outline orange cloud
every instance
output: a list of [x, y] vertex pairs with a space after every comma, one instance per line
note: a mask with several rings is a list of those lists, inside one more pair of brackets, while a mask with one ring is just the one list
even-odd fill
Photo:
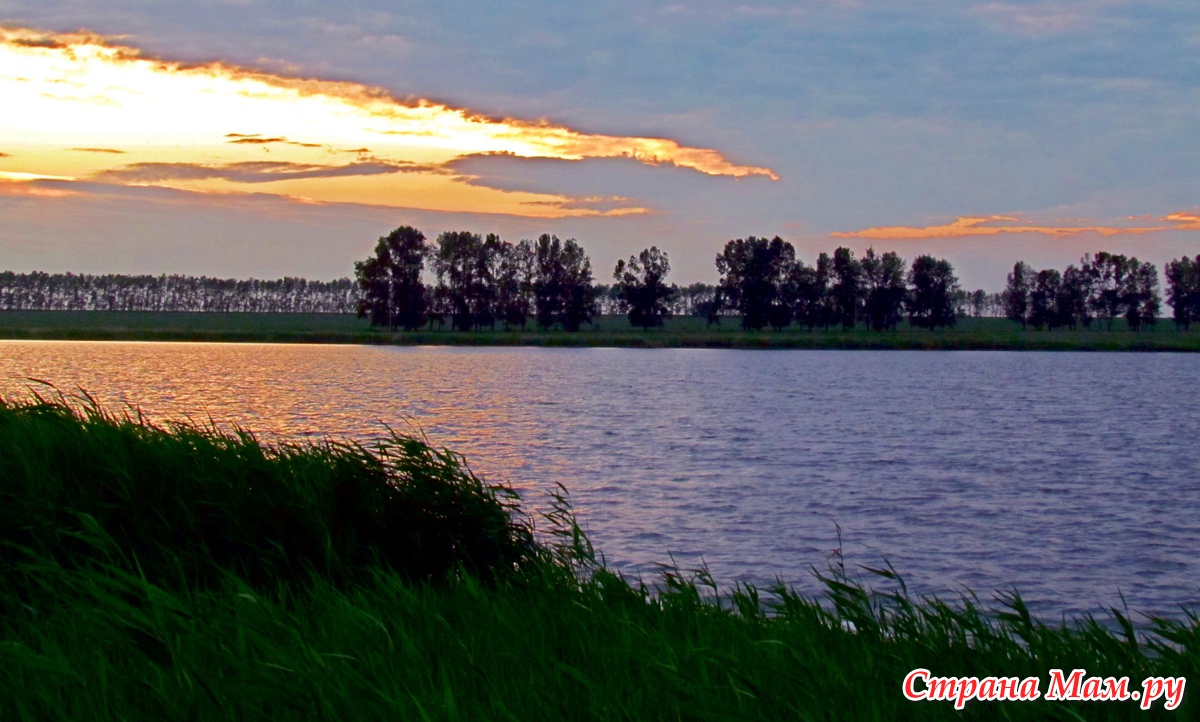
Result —
[[1170, 226], [1132, 227], [1080, 226], [994, 225], [998, 223], [1019, 224], [1019, 219], [1007, 216], [960, 217], [947, 224], [923, 227], [876, 227], [854, 232], [833, 232], [830, 236], [842, 238], [860, 238], [884, 240], [935, 239], [1010, 234], [1042, 234], [1057, 238], [1093, 233], [1104, 236], [1135, 235], [1158, 232], [1200, 230], [1200, 215], [1185, 212], [1167, 215], [1161, 220], [1176, 223]]
[[[649, 165], [672, 165], [715, 176], [778, 178], [770, 168], [736, 164], [714, 149], [684, 146], [673, 139], [589, 134], [543, 120], [497, 119], [423, 99], [400, 100], [383, 90], [352, 83], [283, 77], [218, 63], [195, 65], [142, 58], [137, 50], [86, 33], [58, 34], [0, 27], [0, 96], [20, 113], [0, 113], [0, 134], [12, 156], [0, 155], [0, 172], [145, 184], [202, 192], [233, 193], [249, 182], [258, 190], [322, 202], [360, 202], [400, 207], [541, 216], [586, 215], [603, 212], [557, 194], [504, 191], [448, 168], [453, 161], [472, 155], [498, 153], [527, 158], [626, 158]], [[266, 172], [263, 160], [296, 172]], [[645, 212], [631, 203], [622, 212]], [[406, 172], [356, 172], [388, 168]]]
[[0, 171], [0, 181], [15, 182], [27, 182], [48, 180], [63, 181], [72, 181], [77, 179], [67, 176], [47, 175], [31, 173]]
[[13, 180], [0, 175], [0, 196], [13, 196], [39, 198], [61, 198], [79, 195], [77, 192], [59, 187], [47, 187], [24, 180]]
[[168, 181], [222, 179], [238, 183], [268, 183], [283, 180], [293, 180], [361, 175], [378, 175], [402, 172], [434, 172], [436, 168], [411, 164], [368, 162], [358, 162], [331, 166], [268, 161], [249, 161], [222, 166], [180, 163], [138, 163], [95, 174], [92, 179], [103, 182], [153, 185]]
[[1179, 212], [1166, 215], [1163, 220], [1171, 221], [1179, 223], [1173, 230], [1200, 230], [1200, 214], [1188, 212]]

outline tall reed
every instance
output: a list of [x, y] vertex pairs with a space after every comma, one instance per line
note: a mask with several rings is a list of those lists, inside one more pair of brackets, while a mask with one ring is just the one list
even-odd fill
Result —
[[1089, 675], [1129, 676], [1135, 687], [1148, 675], [1191, 677], [1200, 673], [1200, 621], [1193, 612], [1136, 626], [1127, 612], [1051, 625], [1035, 619], [1015, 591], [989, 606], [968, 593], [954, 602], [912, 596], [892, 568], [865, 570], [882, 592], [838, 565], [818, 575], [827, 592], [815, 599], [786, 588], [742, 585], [720, 595], [708, 574], [668, 568], [650, 585], [622, 578], [605, 567], [574, 519], [564, 488], [556, 492], [539, 537], [505, 490], [482, 483], [456, 455], [395, 434], [375, 448], [329, 442], [299, 446], [259, 444], [248, 431], [228, 433], [190, 424], [156, 426], [139, 417], [45, 399], [0, 404], [0, 719], [146, 720], [470, 720], [1189, 719], [1197, 714], [1191, 698], [1170, 714], [1158, 703], [1147, 715], [1134, 702], [972, 702], [959, 712], [948, 702], [908, 702], [899, 688], [905, 674], [920, 666], [939, 676], [1037, 676], [1045, 692], [1047, 670], [1085, 668]]
[[207, 584], [229, 571], [255, 584], [289, 583], [308, 578], [309, 571], [333, 580], [347, 579], [379, 566], [410, 580], [434, 580], [459, 570], [487, 580], [528, 563], [535, 553], [529, 521], [520, 516], [513, 491], [481, 481], [457, 454], [432, 448], [423, 439], [393, 433], [370, 448], [350, 442], [327, 440], [318, 443], [266, 445], [242, 428], [230, 432], [191, 423], [154, 424], [135, 411], [120, 415], [106, 412], [85, 395], [72, 404], [63, 398], [0, 401], [0, 538], [10, 564], [20, 548], [68, 563], [121, 557], [159, 584]]

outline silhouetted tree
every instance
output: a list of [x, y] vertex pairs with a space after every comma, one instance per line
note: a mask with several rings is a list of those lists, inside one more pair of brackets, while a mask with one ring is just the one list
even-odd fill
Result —
[[427, 250], [424, 234], [412, 227], [402, 226], [378, 240], [374, 256], [355, 264], [356, 276], [364, 295], [358, 309], [359, 317], [369, 317], [373, 325], [384, 325], [391, 329], [400, 327], [412, 331], [424, 324], [427, 301], [426, 290], [420, 279]]
[[978, 318], [984, 316], [989, 294], [983, 289], [978, 289], [970, 294], [970, 301], [971, 313], [973, 317]]
[[1037, 273], [1034, 285], [1029, 295], [1029, 323], [1040, 330], [1044, 327], [1048, 327], [1053, 330], [1060, 325], [1060, 316], [1057, 304], [1062, 282], [1062, 275], [1058, 270], [1048, 269]]
[[833, 281], [833, 258], [823, 251], [818, 257], [815, 267], [815, 296], [818, 300], [813, 310], [816, 315], [817, 324], [826, 330], [835, 323], [835, 302], [831, 290], [831, 285]]
[[468, 232], [442, 232], [437, 238], [431, 254], [433, 271], [436, 277], [435, 295], [446, 299], [450, 314], [451, 328], [469, 331], [474, 326], [473, 297], [476, 284], [476, 257], [482, 244], [481, 236]]
[[437, 280], [436, 292], [445, 297], [452, 317], [452, 328], [468, 330], [486, 326], [493, 327], [499, 313], [498, 281], [504, 256], [510, 246], [494, 234], [489, 234], [485, 239], [478, 234], [466, 232], [445, 232], [439, 235], [432, 253], [433, 267]]
[[578, 331], [583, 323], [590, 323], [595, 313], [593, 279], [590, 261], [582, 247], [572, 239], [568, 239], [563, 245], [563, 257], [565, 273], [565, 294], [562, 319], [563, 328], [568, 331]]
[[544, 233], [536, 242], [536, 267], [537, 271], [534, 289], [537, 306], [537, 323], [544, 329], [560, 322], [565, 331], [578, 331], [582, 323], [589, 322], [594, 314], [594, 292], [590, 259], [573, 238], [564, 242], [555, 237]]
[[952, 297], [952, 305], [956, 318], [964, 317], [969, 315], [971, 306], [971, 293], [960, 288], [953, 292]]
[[714, 289], [711, 298], [701, 301], [697, 306], [698, 313], [702, 313], [706, 321], [706, 327], [720, 324], [721, 314], [725, 306], [725, 301], [723, 293], [719, 286]]
[[665, 284], [665, 278], [670, 272], [669, 256], [653, 246], [640, 252], [639, 256], [631, 256], [627, 261], [619, 259], [614, 270], [615, 288], [618, 296], [628, 305], [628, 317], [631, 325], [646, 328], [662, 325], [664, 319], [670, 316], [669, 304], [676, 292], [675, 287]]
[[1014, 265], [1013, 270], [1007, 277], [1007, 284], [1003, 295], [1005, 314], [1008, 319], [1020, 322], [1024, 330], [1029, 319], [1030, 305], [1030, 296], [1036, 277], [1032, 269], [1024, 261], [1019, 261]]
[[523, 240], [516, 244], [502, 243], [499, 249], [499, 268], [496, 280], [496, 299], [497, 313], [507, 327], [519, 326], [524, 330], [534, 305], [534, 288], [537, 271], [536, 251], [532, 242], [528, 240]]
[[448, 319], [453, 317], [453, 304], [447, 289], [436, 285], [431, 288], [427, 288], [427, 303], [426, 320], [430, 331], [436, 327], [440, 330], [444, 327]]
[[956, 321], [956, 311], [953, 298], [959, 289], [958, 281], [954, 274], [953, 266], [946, 260], [924, 255], [916, 258], [908, 272], [907, 278], [910, 289], [907, 301], [909, 320], [912, 325], [932, 329], [942, 326], [953, 326]]
[[861, 263], [855, 259], [852, 250], [840, 246], [835, 251], [832, 262], [832, 285], [830, 292], [832, 323], [840, 323], [844, 329], [853, 328], [860, 314], [860, 308], [864, 295]]
[[1192, 322], [1200, 319], [1200, 254], [1194, 260], [1186, 256], [1170, 261], [1165, 268], [1168, 287], [1168, 303], [1173, 307], [1173, 317], [1177, 327], [1188, 331]]
[[798, 259], [792, 267], [788, 284], [787, 293], [791, 306], [791, 314], [798, 324], [806, 326], [810, 331], [820, 323], [820, 311], [824, 298], [823, 289], [818, 289], [818, 276], [816, 268], [808, 266]]
[[[743, 328], [759, 330], [772, 321], [773, 307], [786, 306], [780, 300], [780, 288], [789, 271], [789, 265], [794, 262], [795, 252], [793, 247], [778, 237], [770, 240], [752, 237], [730, 240], [716, 259], [717, 269], [721, 276], [717, 289], [723, 301], [741, 313]], [[776, 321], [781, 311], [775, 309]]]
[[1105, 320], [1107, 328], [1111, 330], [1113, 320], [1122, 315], [1125, 310], [1125, 278], [1131, 270], [1129, 259], [1123, 255], [1100, 252], [1093, 257], [1085, 256], [1082, 261], [1083, 270], [1089, 275], [1091, 286], [1088, 304], [1096, 316]]
[[781, 242], [777, 256], [774, 260], [773, 284], [775, 289], [768, 308], [768, 322], [774, 331], [780, 331], [791, 324], [794, 311], [799, 302], [802, 263], [795, 258], [795, 252], [791, 244]]
[[1142, 263], [1135, 257], [1128, 260], [1122, 286], [1122, 302], [1128, 327], [1134, 331], [1156, 324], [1161, 302], [1158, 290], [1158, 276], [1156, 267], [1150, 262]]
[[562, 243], [557, 237], [543, 234], [536, 243], [536, 272], [534, 285], [537, 323], [543, 329], [548, 329], [561, 319], [564, 303], [564, 273], [562, 269]]
[[888, 252], [880, 256], [876, 254], [873, 248], [869, 248], [860, 263], [866, 294], [864, 306], [864, 317], [872, 330], [894, 329], [901, 320], [906, 293], [905, 278], [905, 262], [894, 252]]
[[1082, 324], [1085, 328], [1090, 327], [1092, 318], [1088, 300], [1092, 292], [1091, 287], [1092, 280], [1090, 274], [1072, 264], [1067, 267], [1063, 274], [1056, 301], [1056, 306], [1058, 313], [1060, 326], [1066, 326], [1074, 329], [1078, 324]]
[[676, 292], [670, 304], [671, 314], [675, 316], [690, 316], [703, 318], [707, 316], [707, 304], [715, 298], [716, 287], [711, 284], [697, 282], [684, 287], [677, 287]]

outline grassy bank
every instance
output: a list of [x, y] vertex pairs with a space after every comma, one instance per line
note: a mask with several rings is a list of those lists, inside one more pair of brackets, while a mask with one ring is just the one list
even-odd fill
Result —
[[1029, 616], [1016, 596], [999, 616], [970, 601], [953, 605], [909, 598], [882, 572], [891, 594], [872, 594], [837, 568], [826, 573], [827, 596], [810, 600], [783, 589], [742, 588], [715, 598], [702, 577], [668, 573], [649, 588], [620, 579], [598, 564], [563, 502], [535, 528], [503, 492], [476, 479], [457, 457], [403, 437], [373, 450], [338, 444], [269, 448], [245, 434], [231, 436], [189, 426], [159, 428], [89, 410], [67, 411], [60, 403], [0, 405], [0, 715], [7, 719], [332, 719], [529, 720], [572, 719], [1119, 719], [1188, 718], [1198, 706], [1189, 698], [1172, 714], [1127, 703], [970, 702], [961, 714], [949, 702], [906, 702], [900, 691], [906, 672], [921, 666], [940, 676], [1041, 676], [1055, 668], [1131, 678], [1135, 689], [1147, 675], [1194, 676], [1200, 660], [1200, 623], [1159, 621], [1149, 631], [1088, 621], [1050, 627]]
[[461, 333], [447, 329], [392, 333], [372, 328], [367, 322], [349, 315], [313, 314], [0, 311], [0, 339], [184, 341], [428, 345], [632, 347], [644, 348], [851, 349], [1156, 351], [1200, 351], [1200, 327], [1182, 333], [1167, 319], [1147, 331], [1128, 333], [1122, 320], [1115, 321], [1112, 330], [1097, 322], [1092, 330], [1025, 331], [1006, 319], [963, 318], [956, 327], [932, 332], [906, 326], [894, 331], [876, 332], [867, 329], [811, 331], [793, 327], [780, 331], [749, 332], [741, 330], [737, 318], [725, 318], [719, 326], [709, 327], [702, 318], [672, 318], [662, 329], [633, 329], [624, 316], [603, 316], [579, 332], [498, 329]]

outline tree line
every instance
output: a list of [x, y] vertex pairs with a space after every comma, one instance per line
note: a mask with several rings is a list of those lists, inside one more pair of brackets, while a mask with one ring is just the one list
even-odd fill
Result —
[[[1133, 331], [1155, 324], [1161, 307], [1156, 266], [1106, 251], [1087, 256], [1062, 272], [1052, 269], [1035, 272], [1024, 262], [1017, 263], [1003, 292], [963, 291], [950, 261], [923, 254], [908, 263], [896, 253], [868, 249], [860, 259], [845, 246], [819, 255], [811, 266], [797, 257], [794, 246], [778, 237], [731, 239], [714, 260], [721, 280], [715, 285], [697, 283], [682, 288], [666, 282], [671, 269], [667, 253], [653, 246], [615, 264], [611, 285], [595, 284], [588, 255], [574, 239], [563, 241], [550, 234], [512, 244], [491, 233], [445, 232], [429, 243], [419, 230], [406, 225], [379, 239], [373, 256], [356, 264], [356, 275], [362, 294], [358, 313], [378, 325], [408, 329], [447, 324], [458, 330], [535, 325], [575, 331], [598, 315], [626, 314], [634, 327], [657, 327], [673, 315], [704, 316], [711, 325], [729, 316], [738, 316], [744, 329], [782, 329], [795, 324], [810, 330], [864, 327], [878, 331], [895, 329], [903, 322], [929, 330], [952, 325], [963, 315], [1005, 317], [1036, 328], [1089, 327], [1097, 317], [1110, 327], [1114, 319], [1124, 317]], [[1200, 258], [1175, 260], [1167, 264], [1168, 298], [1181, 329], [1200, 318]], [[426, 261], [433, 284], [425, 285]]]
[[[430, 243], [421, 231], [405, 225], [380, 238], [372, 256], [355, 264], [355, 277], [325, 282], [296, 278], [239, 280], [179, 275], [64, 274], [0, 272], [0, 310], [74, 310], [310, 313], [357, 313], [379, 326], [408, 329], [448, 325], [454, 329], [558, 327], [575, 332], [599, 315], [627, 315], [632, 325], [650, 329], [673, 316], [699, 316], [713, 324], [737, 316], [744, 328], [850, 328], [894, 329], [902, 322], [931, 329], [954, 324], [962, 315], [1004, 317], [1037, 329], [1090, 328], [1096, 319], [1110, 329], [1115, 318], [1124, 318], [1132, 330], [1155, 324], [1162, 304], [1155, 265], [1106, 251], [1087, 256], [1066, 268], [1036, 271], [1022, 261], [1015, 265], [1003, 292], [963, 291], [950, 262], [923, 254], [909, 264], [896, 253], [867, 250], [860, 259], [847, 247], [818, 255], [811, 267], [797, 257], [794, 247], [778, 237], [731, 239], [715, 258], [718, 284], [696, 283], [681, 287], [667, 282], [671, 266], [667, 254], [654, 246], [617, 263], [610, 284], [595, 283], [589, 256], [575, 240], [548, 235], [511, 244], [492, 233], [444, 232]], [[1200, 319], [1200, 255], [1173, 260], [1165, 266], [1166, 300], [1180, 329]]]
[[913, 326], [931, 329], [955, 324], [963, 295], [950, 262], [927, 255], [917, 256], [910, 266], [894, 252], [877, 253], [872, 247], [859, 260], [849, 248], [838, 247], [833, 254], [821, 253], [811, 267], [796, 257], [794, 247], [778, 237], [771, 239], [751, 237], [729, 241], [715, 260], [721, 277], [715, 307], [730, 306], [741, 314], [743, 328], [760, 329], [769, 326], [779, 331], [794, 322], [809, 329], [837, 327], [849, 329], [862, 325], [876, 331], [894, 329], [905, 319]]
[[[380, 238], [371, 257], [354, 265], [361, 292], [358, 313], [376, 325], [414, 330], [423, 326], [448, 323], [456, 330], [473, 330], [500, 324], [525, 328], [531, 319], [542, 328], [560, 325], [567, 331], [577, 331], [596, 314], [596, 296], [590, 259], [574, 239], [563, 241], [549, 234], [512, 244], [491, 233], [486, 236], [467, 232], [444, 232], [430, 245], [421, 231], [405, 225]], [[436, 282], [428, 287], [422, 279], [427, 259]]]
[[[1085, 255], [1077, 265], [1071, 264], [1065, 270], [1049, 269], [1035, 271], [1023, 261], [1017, 262], [1008, 276], [1003, 301], [1007, 318], [1037, 329], [1090, 328], [1094, 320], [1102, 321], [1109, 330], [1116, 318], [1124, 318], [1130, 330], [1139, 330], [1156, 324], [1161, 308], [1158, 271], [1153, 264], [1119, 254], [1100, 252]], [[1200, 311], [1200, 282], [1197, 272], [1200, 256], [1194, 261], [1186, 257], [1167, 263], [1168, 301], [1173, 307], [1176, 324], [1185, 329]]]
[[349, 277], [326, 282], [289, 277], [275, 280], [242, 280], [181, 275], [51, 274], [43, 272], [19, 273], [0, 271], [0, 309], [9, 310], [212, 312], [321, 313], [355, 313], [360, 296], [357, 286]]
[[[717, 288], [714, 284], [698, 282], [683, 286], [675, 286], [675, 292], [667, 303], [670, 315], [674, 317], [688, 316], [705, 317], [709, 306], [714, 300]], [[618, 316], [627, 315], [630, 308], [622, 293], [620, 283], [605, 284], [597, 283], [595, 286], [597, 310], [599, 316]], [[734, 314], [731, 310], [726, 309], [721, 312], [722, 316]]]
[[[794, 247], [780, 238], [750, 238], [730, 240], [715, 260], [720, 279], [717, 285], [696, 284], [683, 288], [666, 282], [670, 269], [669, 255], [654, 246], [615, 264], [611, 286], [594, 284], [589, 256], [574, 239], [562, 240], [550, 234], [512, 244], [491, 233], [443, 232], [431, 244], [419, 230], [406, 225], [379, 239], [373, 255], [354, 266], [362, 295], [358, 313], [377, 325], [406, 330], [445, 324], [462, 331], [497, 326], [526, 328], [531, 321], [542, 329], [558, 326], [573, 332], [602, 312], [625, 312], [632, 325], [647, 328], [661, 325], [666, 318], [684, 313], [706, 317], [713, 324], [730, 315], [737, 315], [746, 329], [783, 328], [795, 323], [809, 328], [852, 327], [861, 324], [876, 330], [893, 329], [903, 320], [925, 329], [953, 325], [967, 300], [948, 260], [918, 256], [910, 266], [894, 252], [878, 254], [872, 248], [859, 260], [849, 248], [837, 248], [832, 255], [821, 253], [812, 267], [797, 259]], [[434, 278], [431, 286], [423, 282], [426, 271]]]

